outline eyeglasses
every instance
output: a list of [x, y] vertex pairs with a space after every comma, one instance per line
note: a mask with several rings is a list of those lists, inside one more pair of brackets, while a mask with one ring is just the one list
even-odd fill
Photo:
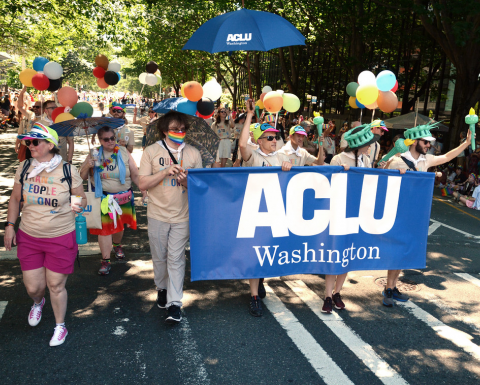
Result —
[[36, 106], [35, 104], [32, 108], [34, 109], [41, 108], [41, 106]]
[[431, 144], [429, 141], [423, 139], [420, 141], [422, 141], [424, 145]]
[[99, 139], [102, 140], [106, 142], [111, 142], [109, 141], [115, 142], [115, 140], [116, 140], [114, 136], [107, 138], [103, 138]]
[[35, 139], [31, 140], [25, 140], [25, 143], [28, 148], [32, 143], [36, 148], [40, 143], [40, 141], [38, 139]]
[[278, 136], [266, 136], [258, 139], [266, 139], [266, 140], [271, 142], [272, 141], [275, 139], [276, 140], [280, 139], [279, 138]]
[[48, 108], [44, 108], [47, 109], [54, 109], [57, 107], [46, 107]]

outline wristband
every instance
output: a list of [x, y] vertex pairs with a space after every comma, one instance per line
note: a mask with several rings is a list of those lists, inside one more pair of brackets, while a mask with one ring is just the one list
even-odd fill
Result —
[[5, 221], [5, 229], [7, 226], [11, 226], [14, 227], [15, 225], [15, 223], [7, 221], [6, 223]]

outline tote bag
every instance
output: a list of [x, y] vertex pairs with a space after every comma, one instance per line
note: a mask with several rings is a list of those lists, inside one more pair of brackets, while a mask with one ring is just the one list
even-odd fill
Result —
[[90, 177], [90, 173], [88, 176], [88, 190], [85, 194], [87, 199], [87, 205], [84, 211], [83, 215], [85, 216], [87, 224], [87, 228], [92, 229], [102, 229], [101, 212], [101, 198], [95, 198], [95, 192], [92, 192]]

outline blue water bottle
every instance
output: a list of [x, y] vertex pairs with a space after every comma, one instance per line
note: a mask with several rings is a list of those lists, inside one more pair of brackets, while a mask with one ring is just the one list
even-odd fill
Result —
[[77, 244], [82, 245], [87, 243], [87, 227], [86, 218], [82, 215], [83, 211], [83, 207], [82, 210], [79, 214], [78, 212], [75, 219], [76, 239]]

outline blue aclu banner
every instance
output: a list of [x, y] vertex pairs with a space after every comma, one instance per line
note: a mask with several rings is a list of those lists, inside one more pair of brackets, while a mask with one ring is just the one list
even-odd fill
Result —
[[261, 168], [193, 169], [188, 172], [188, 193], [190, 213], [191, 280], [235, 279], [272, 277], [299, 274], [341, 274], [349, 271], [426, 268], [426, 248], [434, 180], [434, 173], [408, 172], [401, 177], [399, 171], [355, 168], [345, 172], [341, 166], [295, 167], [286, 173], [277, 167]]

